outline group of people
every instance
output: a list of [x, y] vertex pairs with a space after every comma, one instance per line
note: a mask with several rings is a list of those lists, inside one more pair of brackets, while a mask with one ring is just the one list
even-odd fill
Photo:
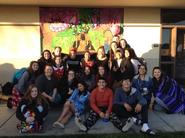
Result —
[[[97, 53], [94, 55], [88, 51], [84, 52], [83, 58], [78, 56], [76, 49], [70, 49], [69, 55], [63, 54], [61, 47], [55, 47], [53, 54], [48, 50], [44, 50], [40, 59], [31, 62], [29, 68], [23, 74], [19, 81], [14, 87], [12, 91], [12, 98], [8, 102], [9, 107], [17, 107], [16, 116], [22, 122], [17, 126], [21, 132], [30, 132], [41, 131], [43, 128], [43, 121], [47, 114], [49, 107], [63, 107], [62, 113], [56, 121], [51, 125], [54, 127], [59, 127], [64, 128], [70, 118], [74, 115], [76, 124], [82, 131], [86, 132], [95, 124], [97, 120], [101, 118], [105, 121], [111, 121], [115, 127], [119, 129], [123, 132], [127, 132], [131, 128], [133, 124], [142, 125], [141, 132], [151, 135], [155, 135], [155, 132], [151, 130], [148, 124], [148, 109], [151, 104], [151, 98], [154, 97], [153, 109], [158, 110], [163, 110], [169, 113], [185, 113], [185, 94], [184, 90], [174, 79], [170, 78], [163, 73], [159, 67], [153, 67], [153, 78], [147, 74], [147, 66], [136, 55], [133, 48], [130, 47], [124, 39], [118, 40], [117, 39], [110, 44], [110, 49], [106, 52], [103, 46], [98, 48]], [[89, 110], [88, 118], [83, 122], [80, 116]], [[121, 118], [127, 118], [123, 122]]]

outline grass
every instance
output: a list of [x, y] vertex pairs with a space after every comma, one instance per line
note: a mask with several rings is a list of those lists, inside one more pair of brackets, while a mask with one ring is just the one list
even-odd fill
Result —
[[71, 137], [78, 138], [149, 138], [153, 137], [162, 138], [185, 138], [185, 132], [175, 132], [171, 133], [160, 133], [156, 136], [149, 136], [141, 134], [120, 134], [122, 133], [116, 134], [82, 134], [70, 135], [54, 136], [39, 136], [34, 135], [30, 136], [31, 135], [24, 136], [26, 135], [22, 136], [16, 136], [6, 137], [0, 136], [0, 138], [73, 138]]

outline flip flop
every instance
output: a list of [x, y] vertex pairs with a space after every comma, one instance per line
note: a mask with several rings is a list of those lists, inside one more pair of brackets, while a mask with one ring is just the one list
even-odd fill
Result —
[[150, 129], [148, 129], [145, 131], [144, 132], [141, 128], [140, 132], [147, 135], [154, 136], [157, 134]]

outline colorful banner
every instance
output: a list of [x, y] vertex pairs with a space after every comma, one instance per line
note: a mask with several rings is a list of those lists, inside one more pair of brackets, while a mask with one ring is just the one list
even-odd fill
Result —
[[46, 49], [53, 51], [54, 47], [59, 46], [61, 47], [64, 53], [68, 53], [70, 48], [76, 48], [79, 53], [82, 53], [87, 50], [94, 52], [98, 49], [99, 46], [103, 46], [108, 47], [114, 35], [119, 35], [123, 33], [123, 9], [113, 8], [56, 8], [52, 8], [54, 7], [49, 8], [45, 7], [46, 8], [40, 8], [40, 14], [42, 45], [43, 50]]

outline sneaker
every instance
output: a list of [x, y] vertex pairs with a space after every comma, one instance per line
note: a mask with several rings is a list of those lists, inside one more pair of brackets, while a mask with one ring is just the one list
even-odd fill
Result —
[[75, 123], [80, 129], [81, 130], [85, 132], [87, 132], [87, 127], [83, 124], [81, 119], [79, 117], [75, 117]]
[[134, 122], [132, 118], [128, 118], [125, 124], [122, 128], [122, 132], [126, 132], [131, 128], [134, 123]]
[[132, 117], [133, 120], [135, 125], [142, 125], [142, 121], [138, 118]]
[[63, 124], [57, 121], [55, 122], [54, 122], [52, 126], [55, 127], [65, 128]]

